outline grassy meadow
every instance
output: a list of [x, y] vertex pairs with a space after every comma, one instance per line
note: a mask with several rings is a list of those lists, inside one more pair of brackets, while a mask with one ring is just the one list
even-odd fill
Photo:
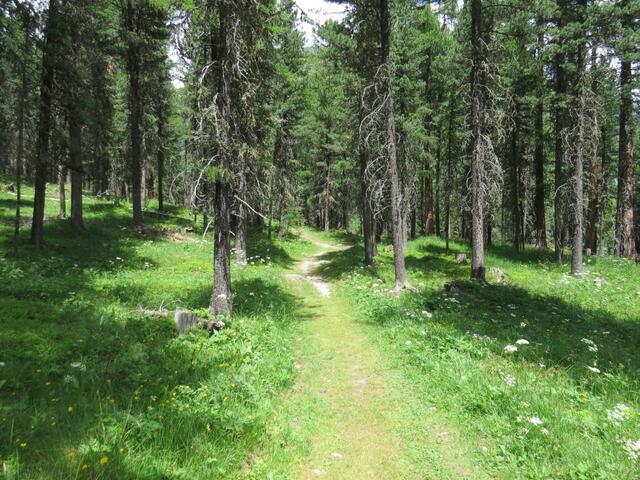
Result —
[[[391, 295], [389, 289], [394, 286], [392, 254], [381, 252], [376, 269], [364, 268], [360, 263], [362, 249], [358, 244], [345, 251], [327, 256], [322, 274], [335, 280], [358, 308], [360, 321], [374, 325], [373, 334], [382, 351], [392, 352], [397, 366], [402, 369], [428, 405], [475, 442], [477, 458], [493, 478], [554, 479], [639, 479], [640, 473], [640, 267], [627, 260], [592, 257], [586, 260], [586, 278], [571, 277], [568, 263], [560, 267], [553, 262], [552, 253], [536, 251], [515, 252], [511, 246], [495, 246], [488, 251], [486, 265], [500, 269], [488, 274], [489, 285], [481, 285], [467, 280], [470, 266], [455, 263], [456, 253], [470, 253], [467, 244], [453, 243], [448, 254], [443, 241], [434, 237], [411, 241], [406, 253], [409, 278], [420, 294]], [[341, 234], [330, 235], [340, 241], [350, 241]], [[452, 280], [455, 286], [448, 292], [443, 286]]]
[[[193, 225], [185, 210], [171, 208], [172, 218], [146, 217], [147, 231], [142, 235], [131, 226], [129, 205], [89, 197], [85, 201], [86, 232], [75, 232], [68, 223], [54, 218], [59, 211], [54, 187], [48, 194], [45, 250], [36, 253], [28, 244], [29, 226], [24, 227], [18, 257], [11, 254], [15, 198], [2, 184], [0, 200], [0, 478], [38, 480], [85, 479], [287, 479], [323, 429], [318, 416], [313, 432], [298, 431], [275, 445], [272, 431], [286, 431], [299, 414], [324, 410], [305, 394], [296, 398], [300, 405], [282, 405], [298, 377], [296, 344], [324, 334], [322, 327], [301, 327], [317, 311], [326, 317], [355, 322], [348, 332], [367, 337], [358, 347], [372, 363], [380, 360], [404, 378], [411, 391], [390, 392], [394, 403], [419, 402], [421, 416], [438, 417], [438, 425], [416, 436], [414, 429], [398, 433], [409, 458], [428, 455], [423, 445], [431, 445], [451, 463], [456, 461], [456, 438], [465, 439], [465, 462], [494, 479], [639, 479], [640, 470], [640, 267], [621, 259], [589, 257], [584, 278], [571, 277], [568, 265], [556, 266], [550, 253], [496, 246], [488, 250], [489, 284], [483, 285], [467, 281], [469, 266], [455, 263], [456, 253], [469, 253], [466, 244], [452, 243], [449, 253], [440, 239], [429, 237], [411, 241], [407, 251], [408, 277], [420, 293], [393, 294], [393, 257], [381, 246], [376, 269], [361, 266], [362, 248], [357, 237], [341, 233], [312, 233], [328, 244], [344, 244], [346, 248], [323, 253], [317, 272], [329, 282], [340, 301], [338, 314], [308, 303], [301, 315], [300, 295], [317, 295], [311, 287], [293, 289], [287, 277], [297, 262], [318, 250], [314, 244], [298, 236], [270, 241], [257, 231], [249, 238], [249, 268], [233, 271], [235, 314], [221, 332], [211, 336], [200, 330], [176, 336], [172, 318], [151, 317], [141, 310], [192, 308], [205, 316], [212, 285], [212, 243], [202, 237], [202, 224], [187, 232]], [[457, 469], [457, 475], [418, 470], [412, 478], [481, 478]], [[26, 188], [22, 216], [30, 218], [32, 191]], [[259, 465], [251, 463], [264, 451], [270, 452]], [[325, 343], [337, 340], [334, 331], [326, 333]], [[303, 375], [313, 384], [313, 368]], [[446, 282], [455, 282], [449, 291], [442, 288]], [[377, 353], [365, 352], [370, 343]]]

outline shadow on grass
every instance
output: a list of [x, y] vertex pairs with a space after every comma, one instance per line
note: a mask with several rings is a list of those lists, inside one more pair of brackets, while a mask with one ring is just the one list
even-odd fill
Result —
[[[258, 333], [262, 314], [276, 327], [288, 322], [305, 320], [299, 312], [300, 301], [274, 282], [247, 274], [234, 275], [234, 298], [237, 317], [254, 317], [254, 328], [238, 333], [232, 318], [229, 328], [212, 338], [202, 331], [176, 336], [172, 318], [148, 318], [124, 309], [144, 296], [148, 283], [139, 283], [125, 271], [141, 270], [151, 260], [137, 252], [144, 242], [164, 242], [139, 235], [132, 227], [126, 210], [100, 205], [99, 216], [88, 216], [89, 231], [79, 234], [66, 222], [46, 225], [46, 248], [40, 253], [24, 245], [18, 258], [0, 264], [0, 309], [3, 313], [0, 348], [0, 431], [8, 433], [0, 442], [0, 458], [10, 463], [19, 459], [22, 478], [46, 479], [73, 478], [85, 461], [93, 478], [126, 479], [168, 479], [163, 463], [151, 461], [133, 464], [120, 459], [119, 448], [134, 451], [147, 445], [154, 457], [165, 455], [176, 465], [191, 463], [189, 445], [202, 434], [201, 443], [224, 452], [238, 470], [244, 458], [243, 443], [249, 441], [257, 427], [244, 419], [266, 401], [255, 390], [267, 387], [264, 378], [245, 379], [253, 370], [246, 367], [251, 355], [245, 345], [267, 338], [253, 349], [282, 349], [274, 333]], [[273, 263], [288, 267], [294, 261], [283, 248], [252, 232], [250, 255], [270, 256]], [[186, 284], [182, 298], [189, 308], [207, 308], [212, 289]], [[204, 384], [212, 385], [209, 396], [191, 405], [189, 396], [171, 396], [180, 385], [196, 390]], [[95, 276], [124, 270], [126, 274], [95, 291]], [[285, 380], [286, 362], [270, 366]], [[99, 465], [103, 454], [109, 457], [109, 465]], [[206, 352], [197, 346], [213, 342]], [[214, 469], [201, 477], [215, 478]], [[237, 385], [231, 395], [228, 390], [231, 384]], [[78, 459], [67, 458], [71, 450]], [[203, 405], [211, 405], [204, 415]]]
[[[468, 338], [471, 332], [496, 338], [491, 347], [499, 354], [506, 344], [513, 344], [521, 337], [532, 342], [528, 346], [520, 347], [516, 359], [567, 369], [569, 374], [578, 381], [593, 379], [595, 374], [586, 368], [595, 364], [604, 372], [614, 372], [636, 384], [640, 383], [640, 358], [637, 354], [640, 336], [640, 319], [621, 321], [604, 308], [585, 308], [560, 296], [571, 295], [570, 290], [558, 290], [557, 295], [532, 292], [520, 286], [508, 284], [482, 285], [468, 280], [469, 266], [456, 264], [454, 252], [464, 252], [464, 246], [453, 245], [448, 255], [443, 247], [428, 241], [413, 246], [405, 260], [408, 273], [411, 278], [433, 279], [434, 275], [456, 281], [459, 290], [453, 294], [442, 291], [443, 285], [432, 285], [420, 295], [404, 295], [398, 300], [401, 305], [418, 311], [426, 309], [434, 313], [433, 321], [447, 327], [458, 336]], [[362, 247], [355, 245], [344, 251], [327, 253], [323, 258], [330, 262], [321, 266], [318, 271], [327, 278], [338, 279], [355, 270], [374, 280], [380, 273], [393, 274], [393, 260], [391, 254], [377, 256], [378, 269], [361, 268]], [[395, 310], [373, 308], [368, 321], [376, 325], [399, 320], [413, 321], [406, 316], [394, 314]], [[510, 255], [507, 247], [497, 252], [515, 262], [534, 263], [547, 260], [550, 256], [545, 252], [524, 252], [520, 255]], [[594, 341], [598, 346], [598, 352], [590, 351], [584, 338]], [[424, 319], [415, 319], [416, 323], [425, 323]], [[416, 252], [425, 252], [425, 256], [419, 256]]]

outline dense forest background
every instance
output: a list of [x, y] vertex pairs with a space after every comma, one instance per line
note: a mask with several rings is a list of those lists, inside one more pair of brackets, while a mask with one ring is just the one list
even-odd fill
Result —
[[[61, 211], [80, 230], [84, 229], [82, 201], [87, 194], [133, 203], [133, 223], [142, 227], [144, 215], [162, 215], [168, 203], [186, 205], [215, 235], [216, 284], [211, 313], [227, 313], [231, 310], [229, 271], [232, 238], [238, 265], [246, 264], [246, 231], [252, 224], [284, 237], [290, 226], [305, 223], [326, 229], [340, 228], [364, 233], [366, 264], [374, 263], [377, 240], [386, 233], [393, 239], [397, 287], [407, 286], [402, 252], [408, 238], [424, 233], [469, 240], [473, 246], [472, 277], [484, 278], [483, 248], [495, 242], [554, 250], [558, 263], [570, 248], [573, 273], [582, 272], [582, 253], [634, 257], [640, 245], [640, 198], [634, 142], [638, 134], [638, 74], [640, 1], [482, 0], [431, 2], [394, 0], [334, 2], [347, 13], [342, 21], [316, 25], [317, 42], [309, 44], [297, 26], [307, 15], [294, 1], [258, 0], [64, 0], [34, 1], [2, 0], [0, 14], [0, 172], [15, 179], [9, 188], [19, 197], [21, 181], [35, 182], [34, 219], [25, 223], [16, 211], [15, 249], [20, 248], [20, 228], [31, 223], [30, 239], [39, 249], [44, 243], [45, 184], [71, 184], [71, 212]], [[146, 207], [151, 199], [156, 199], [159, 213]]]

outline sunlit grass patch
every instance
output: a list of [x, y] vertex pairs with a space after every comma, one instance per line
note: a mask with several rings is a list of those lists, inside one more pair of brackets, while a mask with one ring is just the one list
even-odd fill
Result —
[[[51, 220], [45, 225], [45, 251], [36, 253], [28, 244], [28, 227], [23, 229], [18, 257], [10, 255], [14, 200], [2, 193], [1, 201], [0, 309], [3, 315], [0, 342], [0, 460], [5, 478], [38, 479], [91, 478], [99, 479], [226, 478], [240, 471], [249, 452], [262, 439], [278, 394], [294, 380], [294, 353], [290, 347], [296, 330], [296, 301], [286, 290], [282, 274], [309, 245], [294, 235], [285, 240], [269, 242], [257, 232], [250, 240], [249, 267], [233, 271], [236, 314], [221, 333], [211, 336], [200, 330], [177, 337], [172, 318], [148, 318], [139, 310], [189, 308], [206, 314], [212, 287], [212, 246], [199, 228], [184, 241], [138, 233], [131, 225], [129, 205], [86, 197], [86, 232], [75, 232], [66, 221]], [[182, 232], [183, 220], [146, 218], [147, 224]], [[55, 202], [47, 202], [47, 215], [57, 215]], [[186, 212], [177, 209], [174, 214], [188, 219]], [[27, 204], [22, 215], [27, 218], [31, 211]]]
[[[453, 243], [447, 254], [442, 241], [432, 238], [413, 240], [407, 250], [407, 264], [411, 282], [422, 290], [420, 294], [388, 295], [393, 285], [392, 255], [381, 250], [377, 268], [364, 268], [359, 264], [361, 249], [356, 247], [334, 255], [325, 273], [340, 280], [360, 309], [362, 321], [375, 325], [376, 338], [386, 351], [391, 351], [426, 401], [477, 440], [477, 454], [489, 470], [501, 478], [590, 478], [637, 479], [639, 468], [636, 440], [640, 439], [640, 358], [637, 354], [640, 337], [640, 271], [630, 262], [608, 258], [587, 258], [585, 279], [569, 276], [569, 266], [557, 267], [549, 256], [533, 250], [515, 255], [506, 247], [494, 248], [488, 252], [487, 265], [499, 268], [506, 278], [489, 286], [467, 281], [469, 266], [455, 264], [455, 253], [468, 251], [465, 244]], [[444, 283], [453, 280], [457, 288], [446, 292]]]

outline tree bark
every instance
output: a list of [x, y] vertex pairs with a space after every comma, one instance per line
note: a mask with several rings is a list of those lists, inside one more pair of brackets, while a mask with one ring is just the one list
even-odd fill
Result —
[[[19, 234], [21, 215], [20, 211], [21, 205], [21, 185], [23, 165], [24, 149], [24, 137], [26, 109], [26, 102], [28, 91], [27, 59], [23, 58], [21, 64], [21, 85], [19, 93], [17, 117], [18, 131], [18, 143], [17, 147], [15, 168], [16, 184], [16, 206], [14, 232], [13, 247], [14, 256], [18, 255]], [[25, 50], [22, 54], [27, 55], [28, 41], [25, 37]]]
[[[142, 179], [141, 142], [142, 102], [140, 84], [140, 51], [136, 38], [128, 40], [127, 49], [127, 69], [129, 77], [129, 123], [131, 190], [134, 225], [141, 226], [143, 222], [142, 203]], [[138, 33], [136, 14], [132, 0], [127, 0], [126, 13], [126, 21], [128, 33], [132, 37], [137, 37]]]
[[[431, 144], [431, 138], [433, 131], [433, 124], [431, 112], [430, 111], [425, 114], [424, 123], [425, 129], [428, 139], [426, 144], [423, 182], [422, 191], [423, 195], [422, 202], [422, 230], [425, 235], [430, 235], [434, 233], [434, 209], [433, 186], [433, 177], [432, 173], [433, 167], [433, 148]], [[429, 57], [424, 73], [425, 89], [425, 95], [427, 104], [432, 100], [432, 82], [431, 61]]]
[[485, 42], [483, 37], [482, 18], [482, 0], [472, 0], [471, 7], [471, 36], [472, 52], [471, 93], [472, 152], [471, 159], [471, 210], [472, 216], [471, 237], [472, 257], [471, 278], [484, 281], [485, 277], [484, 254], [484, 203], [483, 180], [484, 166], [481, 152], [484, 132], [483, 118], [484, 98], [482, 90], [484, 82], [482, 70], [485, 59]]
[[58, 168], [58, 180], [59, 202], [59, 211], [58, 218], [66, 218], [66, 191], [65, 193], [67, 174], [67, 168], [61, 164]]
[[[230, 242], [231, 186], [226, 179], [219, 176], [215, 184], [214, 212], [215, 216], [214, 247], [214, 285], [209, 309], [210, 315], [229, 315], [232, 311], [231, 273], [230, 266]], [[228, 119], [230, 115], [230, 109], [229, 66], [230, 48], [228, 35], [232, 20], [229, 6], [223, 5], [218, 7], [219, 15], [219, 23], [216, 42], [216, 57], [214, 61], [217, 65], [216, 77], [217, 89], [216, 101], [219, 114], [221, 118]], [[226, 121], [218, 123], [217, 139], [215, 148], [220, 168], [226, 172], [230, 167], [227, 149], [228, 146], [223, 144], [229, 138]]]
[[83, 179], [82, 151], [81, 136], [81, 126], [75, 112], [70, 115], [69, 122], [69, 157], [70, 163], [69, 167], [71, 174], [71, 222], [73, 226], [79, 229], [84, 229], [82, 197]]
[[[601, 169], [602, 174], [598, 181], [600, 184], [600, 192], [601, 198], [600, 203], [605, 206], [609, 197], [609, 184], [608, 151], [607, 133], [606, 124], [603, 124], [601, 128], [602, 148]], [[606, 230], [606, 208], [600, 207], [598, 212], [599, 220], [599, 231], [597, 236], [598, 244], [598, 256], [605, 256], [607, 252], [606, 238], [605, 234]]]
[[361, 198], [363, 225], [364, 253], [364, 264], [368, 266], [374, 265], [375, 261], [374, 259], [377, 254], [376, 247], [376, 236], [375, 221], [371, 205], [371, 201], [369, 193], [369, 187], [366, 176], [366, 171], [369, 159], [366, 147], [359, 142], [360, 183], [361, 191]]
[[538, 76], [538, 97], [536, 102], [534, 123], [535, 137], [534, 160], [535, 189], [534, 202], [534, 220], [535, 224], [534, 228], [535, 244], [536, 248], [545, 250], [548, 249], [546, 231], [545, 186], [544, 177], [544, 90], [545, 85], [544, 66], [542, 59], [542, 51], [544, 47], [544, 33], [541, 26], [542, 22], [539, 17], [536, 22], [539, 29], [537, 44], [537, 59], [540, 64]]
[[632, 91], [632, 65], [630, 60], [623, 57], [621, 62], [620, 85], [621, 94], [620, 105], [619, 144], [618, 179], [616, 237], [616, 254], [623, 257], [634, 258], [636, 253], [634, 230], [634, 167], [633, 152], [634, 130], [633, 102]]
[[[246, 246], [247, 228], [246, 207], [242, 202], [238, 202], [237, 215], [236, 219], [237, 223], [236, 228], [236, 266], [242, 269], [246, 268], [247, 264], [247, 255]], [[238, 174], [238, 195], [241, 199], [246, 201], [247, 188], [246, 187], [246, 178], [244, 169], [244, 165], [242, 165]]]
[[158, 116], [158, 136], [159, 144], [157, 150], [157, 181], [158, 203], [158, 211], [164, 211], [164, 193], [163, 189], [164, 179], [164, 170], [165, 154], [164, 147], [165, 123], [164, 114], [160, 113]]
[[388, 170], [390, 185], [392, 234], [394, 257], [395, 277], [396, 289], [403, 289], [407, 284], [404, 254], [405, 231], [402, 195], [398, 173], [396, 143], [395, 117], [393, 97], [392, 78], [390, 55], [390, 24], [388, 0], [380, 0], [381, 64], [385, 70], [384, 89], [386, 112], [387, 154]]
[[441, 158], [442, 130], [441, 126], [438, 126], [438, 134], [436, 154], [435, 179], [435, 192], [434, 207], [435, 229], [435, 234], [439, 237], [441, 234], [441, 228], [440, 195], [440, 188], [441, 166]]
[[555, 61], [555, 86], [557, 98], [556, 101], [554, 133], [555, 133], [554, 186], [555, 190], [554, 197], [554, 252], [556, 262], [561, 265], [563, 261], [563, 217], [562, 198], [561, 191], [563, 187], [564, 175], [563, 171], [564, 155], [563, 135], [566, 123], [565, 118], [565, 106], [566, 84], [565, 73], [563, 63], [565, 57], [561, 54], [557, 54]]
[[535, 116], [535, 138], [534, 161], [535, 187], [534, 205], [535, 223], [535, 244], [536, 248], [545, 250], [549, 247], [547, 246], [546, 225], [545, 198], [544, 167], [544, 138], [543, 134], [544, 128], [543, 98], [539, 98], [536, 105]]
[[51, 116], [52, 94], [55, 65], [55, 51], [57, 40], [57, 28], [58, 0], [49, 0], [48, 18], [47, 19], [43, 51], [39, 108], [39, 116], [37, 146], [37, 154], [35, 162], [35, 187], [31, 239], [36, 249], [42, 249], [44, 240], [44, 220], [47, 174], [49, 167], [49, 141], [51, 125]]

